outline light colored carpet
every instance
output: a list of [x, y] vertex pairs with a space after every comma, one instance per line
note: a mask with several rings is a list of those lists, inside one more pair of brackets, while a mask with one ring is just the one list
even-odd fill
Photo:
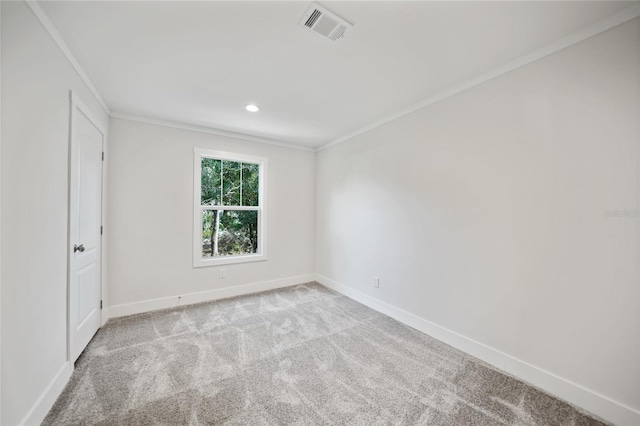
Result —
[[111, 320], [100, 330], [79, 360], [70, 382], [44, 421], [44, 425], [204, 425], [217, 424], [250, 425], [492, 425], [598, 425], [602, 424], [565, 403], [495, 370], [478, 360], [318, 284], [310, 283], [273, 291]]

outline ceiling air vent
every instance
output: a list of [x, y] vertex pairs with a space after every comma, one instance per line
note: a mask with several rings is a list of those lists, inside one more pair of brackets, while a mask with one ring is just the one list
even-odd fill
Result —
[[333, 41], [335, 41], [343, 37], [346, 32], [352, 28], [352, 25], [343, 19], [332, 13], [323, 7], [315, 3], [313, 3], [310, 8], [301, 20], [301, 25], [305, 26], [320, 35]]

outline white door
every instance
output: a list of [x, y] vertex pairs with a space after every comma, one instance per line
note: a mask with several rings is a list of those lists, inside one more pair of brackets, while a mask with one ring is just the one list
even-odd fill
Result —
[[69, 252], [69, 343], [70, 361], [74, 362], [85, 348], [100, 326], [101, 318], [101, 226], [103, 146], [105, 133], [96, 121], [92, 119], [88, 110], [72, 92], [71, 97], [70, 177]]

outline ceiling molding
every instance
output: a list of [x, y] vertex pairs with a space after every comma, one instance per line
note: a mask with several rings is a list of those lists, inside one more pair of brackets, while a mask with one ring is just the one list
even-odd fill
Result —
[[104, 110], [110, 117], [180, 129], [250, 141], [307, 151], [315, 152], [317, 148], [290, 143], [234, 132], [219, 129], [173, 121], [142, 116], [121, 112], [111, 110], [87, 74], [71, 52], [64, 40], [39, 4], [37, 0], [24, 0], [44, 28], [49, 34], [72, 66], [76, 71]]
[[273, 145], [293, 149], [315, 152], [317, 148], [299, 144], [289, 143], [261, 137], [203, 126], [179, 122], [163, 119], [159, 119], [121, 112], [112, 111], [109, 117], [137, 122], [190, 131], [215, 135], [237, 139]]
[[453, 87], [411, 106], [336, 139], [318, 147], [316, 151], [321, 151], [351, 139], [383, 125], [462, 92], [538, 60], [627, 22], [640, 16], [640, 2], [622, 10], [604, 19], [598, 21], [578, 31], [561, 38], [514, 60]]
[[104, 99], [86, 73], [75, 58], [59, 33], [40, 6], [36, 0], [25, 0], [25, 2], [57, 45], [69, 62], [92, 93], [98, 102], [107, 114], [111, 113], [110, 109]]
[[197, 125], [118, 112], [112, 112], [106, 102], [73, 55], [63, 39], [36, 0], [24, 0], [34, 14], [87, 86], [106, 113], [111, 117], [205, 133], [313, 152], [323, 150], [354, 138], [378, 127], [405, 116], [500, 76], [536, 61], [587, 39], [636, 18], [640, 16], [640, 2], [569, 35], [557, 40], [505, 64], [428, 98], [420, 102], [367, 125], [363, 127], [317, 147], [279, 141], [271, 139]]

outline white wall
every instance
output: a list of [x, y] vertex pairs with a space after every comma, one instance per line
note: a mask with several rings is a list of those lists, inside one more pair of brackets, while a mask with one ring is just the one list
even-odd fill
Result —
[[[108, 253], [109, 305], [113, 316], [177, 304], [177, 296], [294, 277], [304, 280], [313, 279], [315, 257], [314, 250], [315, 154], [311, 152], [180, 129], [119, 119], [112, 119], [110, 129], [109, 182], [109, 218], [106, 230], [109, 241]], [[193, 147], [206, 148], [265, 157], [269, 159], [267, 188], [268, 194], [268, 261], [211, 267], [194, 268], [192, 259], [193, 223]], [[219, 268], [225, 269], [226, 279], [217, 278]], [[209, 293], [205, 298], [229, 293]], [[153, 299], [163, 299], [159, 304], [149, 303]], [[195, 301], [184, 297], [183, 302]]]
[[1, 370], [2, 425], [13, 425], [25, 421], [31, 424], [39, 423], [55, 399], [68, 374], [66, 333], [67, 327], [67, 203], [68, 167], [69, 90], [75, 91], [107, 128], [107, 116], [59, 49], [24, 2], [1, 2], [2, 14], [2, 159], [1, 170], [2, 284], [1, 331], [2, 339]]
[[[317, 171], [313, 153], [119, 119], [111, 121], [109, 223], [109, 307], [150, 307], [141, 302], [268, 281], [282, 283], [314, 272], [447, 328], [634, 409], [640, 410], [640, 298], [638, 290], [638, 217], [605, 218], [605, 210], [639, 209], [639, 161], [640, 25], [637, 20], [317, 154]], [[1, 424], [38, 423], [66, 380], [66, 298], [68, 135], [68, 90], [74, 90], [106, 126], [108, 118], [85, 85], [23, 2], [1, 2], [2, 91], [1, 232]], [[192, 268], [192, 154], [195, 146], [269, 157], [269, 261], [225, 266], [227, 278], [218, 279], [218, 267]], [[372, 275], [381, 276], [381, 289], [371, 288]]]
[[[640, 411], [640, 349], [639, 234], [638, 217], [605, 217], [605, 211], [639, 209], [640, 23], [637, 19], [319, 153], [317, 159], [317, 270], [319, 277], [401, 309], [471, 339], [469, 347], [489, 346], [508, 360], [510, 356], [573, 383], [562, 396], [578, 402], [581, 387], [604, 396], [587, 408], [611, 419], [617, 415], [602, 408], [607, 400], [636, 409], [626, 412], [630, 419]], [[541, 386], [553, 376], [531, 375]], [[380, 276], [380, 289], [372, 288], [372, 276]]]

